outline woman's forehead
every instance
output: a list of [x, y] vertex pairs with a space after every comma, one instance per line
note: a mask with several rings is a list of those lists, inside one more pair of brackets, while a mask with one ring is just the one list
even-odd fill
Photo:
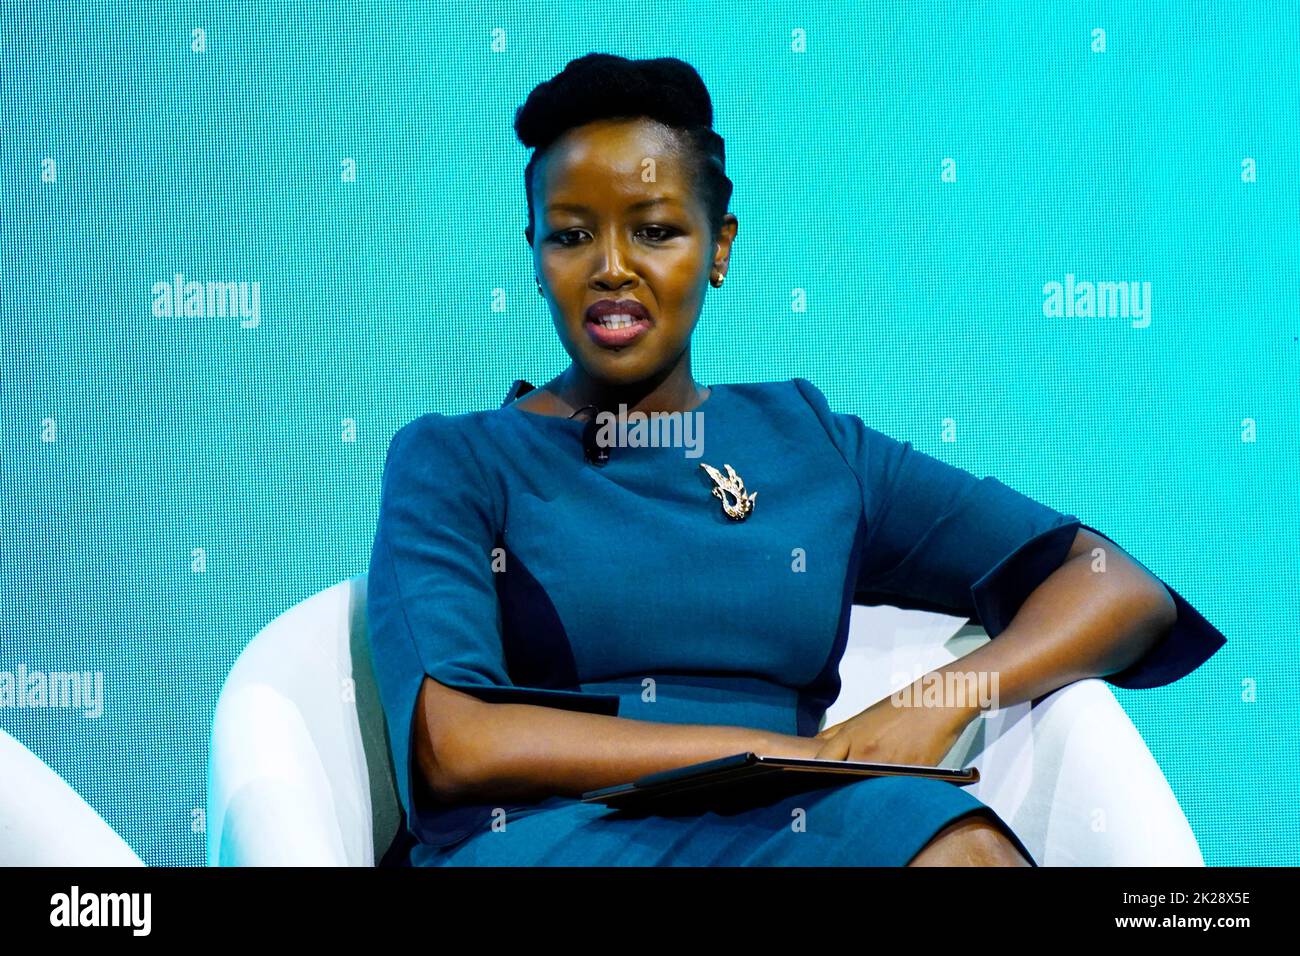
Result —
[[603, 121], [586, 124], [568, 131], [551, 144], [542, 160], [550, 170], [578, 173], [586, 171], [617, 175], [635, 173], [639, 178], [646, 159], [653, 159], [656, 165], [676, 166], [682, 157], [682, 144], [673, 130], [656, 123], [639, 121]]
[[544, 192], [548, 205], [582, 204], [598, 193], [613, 202], [630, 203], [658, 197], [680, 202], [685, 199], [687, 170], [679, 148], [666, 149], [657, 140], [646, 138], [609, 139], [595, 137], [589, 140], [574, 140], [548, 152], [539, 165], [537, 184]]

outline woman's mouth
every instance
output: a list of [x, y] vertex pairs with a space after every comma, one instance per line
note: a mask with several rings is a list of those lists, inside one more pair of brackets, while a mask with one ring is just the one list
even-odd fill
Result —
[[622, 347], [638, 339], [651, 326], [649, 321], [626, 314], [613, 313], [592, 319], [586, 319], [585, 326], [592, 339], [596, 344], [607, 347]]

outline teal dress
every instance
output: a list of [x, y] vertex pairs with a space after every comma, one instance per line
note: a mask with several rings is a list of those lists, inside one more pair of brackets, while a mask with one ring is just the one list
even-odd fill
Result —
[[[529, 803], [440, 804], [415, 776], [411, 723], [424, 675], [485, 700], [568, 708], [644, 721], [745, 726], [791, 735], [814, 736], [840, 689], [839, 670], [853, 604], [883, 604], [971, 617], [996, 639], [1034, 588], [1063, 562], [1082, 523], [987, 477], [980, 479], [870, 428], [854, 415], [834, 413], [817, 387], [798, 378], [779, 382], [713, 385], [700, 407], [702, 454], [671, 446], [616, 446], [602, 465], [584, 456], [584, 421], [528, 412], [516, 405], [460, 415], [425, 414], [401, 428], [389, 445], [368, 580], [368, 631], [404, 816], [402, 834], [382, 862], [403, 865], [905, 865], [944, 825], [973, 813], [986, 814], [1036, 863], [1004, 821], [962, 786], [907, 777], [859, 779], [686, 813], [630, 813], [560, 795]], [[1165, 685], [1194, 670], [1226, 640], [1173, 589], [1179, 621], [1159, 645], [1107, 682], [1131, 688]], [[729, 520], [701, 461], [721, 471], [730, 464], [756, 499], [748, 518]]]

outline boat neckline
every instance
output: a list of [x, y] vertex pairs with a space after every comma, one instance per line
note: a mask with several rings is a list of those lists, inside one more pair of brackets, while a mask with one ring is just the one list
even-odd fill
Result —
[[[519, 414], [535, 419], [547, 419], [559, 422], [564, 422], [584, 427], [589, 423], [589, 419], [573, 418], [530, 411], [519, 406], [518, 399], [504, 406], [504, 410], [513, 410]], [[702, 410], [720, 394], [720, 390], [724, 390], [728, 387], [724, 384], [708, 385], [709, 393], [701, 403], [688, 411], [693, 412]]]

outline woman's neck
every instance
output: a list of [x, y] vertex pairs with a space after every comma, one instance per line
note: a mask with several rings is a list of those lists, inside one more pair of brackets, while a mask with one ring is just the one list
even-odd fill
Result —
[[626, 404], [628, 411], [689, 411], [702, 402], [704, 389], [693, 380], [688, 362], [683, 362], [663, 377], [625, 384], [611, 384], [593, 379], [573, 364], [544, 387], [576, 411], [586, 406], [595, 406], [599, 410], [617, 411], [620, 404]]

